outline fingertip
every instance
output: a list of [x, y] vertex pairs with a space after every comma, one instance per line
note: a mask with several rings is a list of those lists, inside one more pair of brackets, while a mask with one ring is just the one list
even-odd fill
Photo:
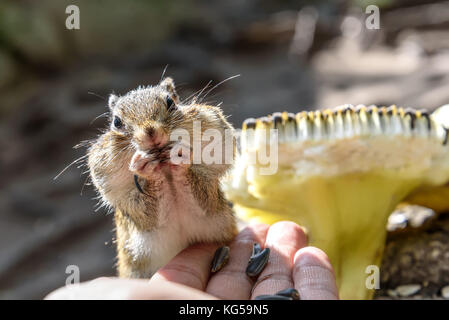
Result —
[[320, 249], [313, 247], [304, 247], [296, 252], [294, 259], [293, 276], [295, 287], [300, 292], [301, 299], [306, 300], [333, 300], [338, 299], [338, 289], [336, 283], [334, 271], [327, 255]]
[[101, 277], [96, 278], [89, 281], [87, 282], [91, 284], [95, 284], [99, 283], [101, 284], [106, 283], [111, 280], [116, 278], [112, 277], [101, 276]]
[[249, 224], [248, 227], [254, 230], [260, 230], [258, 231], [269, 230], [267, 229], [271, 226], [269, 225], [264, 223], [258, 222], [253, 222]]
[[230, 255], [228, 263], [224, 266], [222, 270], [212, 275], [208, 284], [206, 291], [211, 294], [220, 298], [227, 299], [247, 299], [250, 297], [253, 280], [249, 279], [245, 272], [252, 252], [254, 243], [259, 243], [262, 247], [265, 243], [266, 237], [269, 227], [267, 224], [251, 222], [250, 224], [243, 228], [230, 244]]
[[274, 223], [268, 230], [271, 239], [275, 239], [276, 242], [280, 244], [294, 244], [298, 248], [304, 247], [307, 243], [307, 236], [303, 228], [294, 222], [290, 221], [283, 221]]
[[167, 264], [158, 270], [156, 274], [152, 278], [156, 279], [161, 277], [165, 280], [185, 285], [202, 291], [206, 286], [208, 277], [209, 277], [211, 265], [214, 253], [218, 246], [217, 244], [208, 244], [198, 243], [187, 248], [182, 251]]
[[293, 258], [296, 252], [307, 244], [307, 238], [303, 229], [295, 223], [290, 221], [281, 221], [273, 224], [268, 231], [264, 247], [270, 249], [270, 256], [267, 264], [259, 276], [257, 281], [253, 288], [252, 294], [252, 298], [264, 294], [271, 294], [292, 287], [294, 283], [292, 277]]
[[291, 231], [299, 233], [305, 236], [306, 236], [304, 229], [299, 225], [296, 223], [292, 221], [280, 221], [271, 225], [270, 229], [287, 231]]
[[304, 247], [297, 251], [294, 257], [294, 262], [295, 266], [299, 267], [304, 266], [310, 266], [317, 265], [328, 269], [333, 272], [333, 268], [327, 255], [324, 251], [316, 247], [308, 246], [309, 247]]
[[254, 222], [242, 229], [236, 237], [235, 240], [239, 241], [242, 240], [250, 240], [254, 241], [254, 240], [260, 243], [264, 243], [268, 230], [270, 227], [269, 225], [262, 223]]

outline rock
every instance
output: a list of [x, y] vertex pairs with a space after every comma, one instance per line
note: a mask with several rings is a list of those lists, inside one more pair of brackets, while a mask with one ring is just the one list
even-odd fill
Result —
[[[400, 266], [406, 268], [410, 267], [413, 263], [413, 258], [408, 254], [404, 254], [399, 258]], [[394, 271], [396, 271], [395, 269]]]
[[417, 284], [412, 284], [408, 285], [404, 285], [398, 286], [395, 290], [398, 294], [399, 296], [404, 297], [408, 297], [413, 295], [421, 290], [421, 285]]
[[393, 297], [397, 297], [398, 295], [398, 293], [394, 290], [391, 289], [387, 290], [387, 292], [388, 296]]
[[441, 250], [437, 249], [433, 249], [430, 253], [431, 258], [433, 259], [437, 259], [441, 254]]
[[412, 230], [417, 229], [424, 229], [429, 226], [432, 221], [437, 217], [436, 213], [431, 209], [422, 206], [414, 205], [405, 205], [397, 208], [390, 216], [388, 220], [387, 227], [388, 232], [393, 235]]
[[413, 205], [415, 206], [409, 206], [414, 210], [410, 210], [414, 213], [411, 213], [410, 221], [411, 227], [416, 228], [422, 227], [423, 226], [435, 218], [436, 218], [436, 213], [431, 209], [420, 206]]
[[441, 289], [441, 294], [444, 299], [449, 299], [449, 285], [446, 286]]
[[388, 219], [387, 229], [390, 233], [399, 229], [404, 229], [408, 226], [408, 221], [406, 216], [400, 212], [395, 211], [390, 215]]

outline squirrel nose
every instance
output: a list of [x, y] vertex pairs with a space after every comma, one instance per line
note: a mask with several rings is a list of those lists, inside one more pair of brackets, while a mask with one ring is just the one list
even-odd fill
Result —
[[152, 147], [161, 145], [163, 142], [163, 134], [160, 134], [159, 130], [153, 127], [146, 127], [148, 128], [143, 128], [136, 131], [134, 135], [134, 139], [137, 144], [141, 150], [145, 150], [153, 148]]
[[155, 136], [155, 131], [154, 127], [148, 127], [147, 129], [146, 127], [146, 131], [145, 129], [147, 135], [151, 138], [153, 138], [154, 134]]

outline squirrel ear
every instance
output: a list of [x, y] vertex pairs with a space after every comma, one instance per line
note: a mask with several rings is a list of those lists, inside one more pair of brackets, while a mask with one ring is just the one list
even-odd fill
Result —
[[113, 109], [119, 97], [113, 94], [112, 93], [109, 97], [108, 101], [108, 105], [111, 110]]
[[167, 77], [158, 85], [168, 92], [175, 103], [178, 103], [179, 97], [176, 91], [175, 86], [174, 80], [170, 77]]

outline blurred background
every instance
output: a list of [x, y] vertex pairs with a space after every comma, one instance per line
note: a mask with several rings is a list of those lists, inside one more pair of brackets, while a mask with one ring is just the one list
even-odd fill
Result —
[[[0, 299], [38, 299], [65, 283], [67, 265], [78, 265], [82, 281], [115, 274], [115, 255], [112, 216], [94, 209], [96, 202], [92, 186], [84, 186], [87, 176], [84, 167], [71, 166], [57, 180], [52, 179], [72, 161], [84, 155], [86, 150], [71, 148], [81, 141], [95, 137], [108, 120], [99, 116], [107, 111], [107, 98], [110, 93], [124, 94], [140, 85], [157, 84], [166, 66], [166, 75], [174, 77], [180, 96], [185, 98], [210, 83], [214, 85], [234, 75], [241, 75], [219, 86], [206, 97], [205, 102], [220, 105], [237, 128], [245, 118], [265, 115], [270, 112], [285, 110], [295, 112], [344, 104], [380, 104], [432, 109], [449, 102], [449, 1], [385, 0], [374, 1], [236, 0], [132, 1], [104, 0], [1, 0], [0, 8]], [[378, 298], [394, 298], [400, 285], [418, 285], [420, 290], [411, 289], [404, 296], [439, 298], [444, 297], [443, 286], [449, 284], [449, 223], [439, 221], [419, 236], [390, 238], [385, 260], [386, 265]], [[66, 29], [66, 6], [76, 4], [80, 10], [80, 30]], [[380, 29], [369, 30], [365, 25], [371, 14], [364, 11], [369, 4], [380, 8]]]

